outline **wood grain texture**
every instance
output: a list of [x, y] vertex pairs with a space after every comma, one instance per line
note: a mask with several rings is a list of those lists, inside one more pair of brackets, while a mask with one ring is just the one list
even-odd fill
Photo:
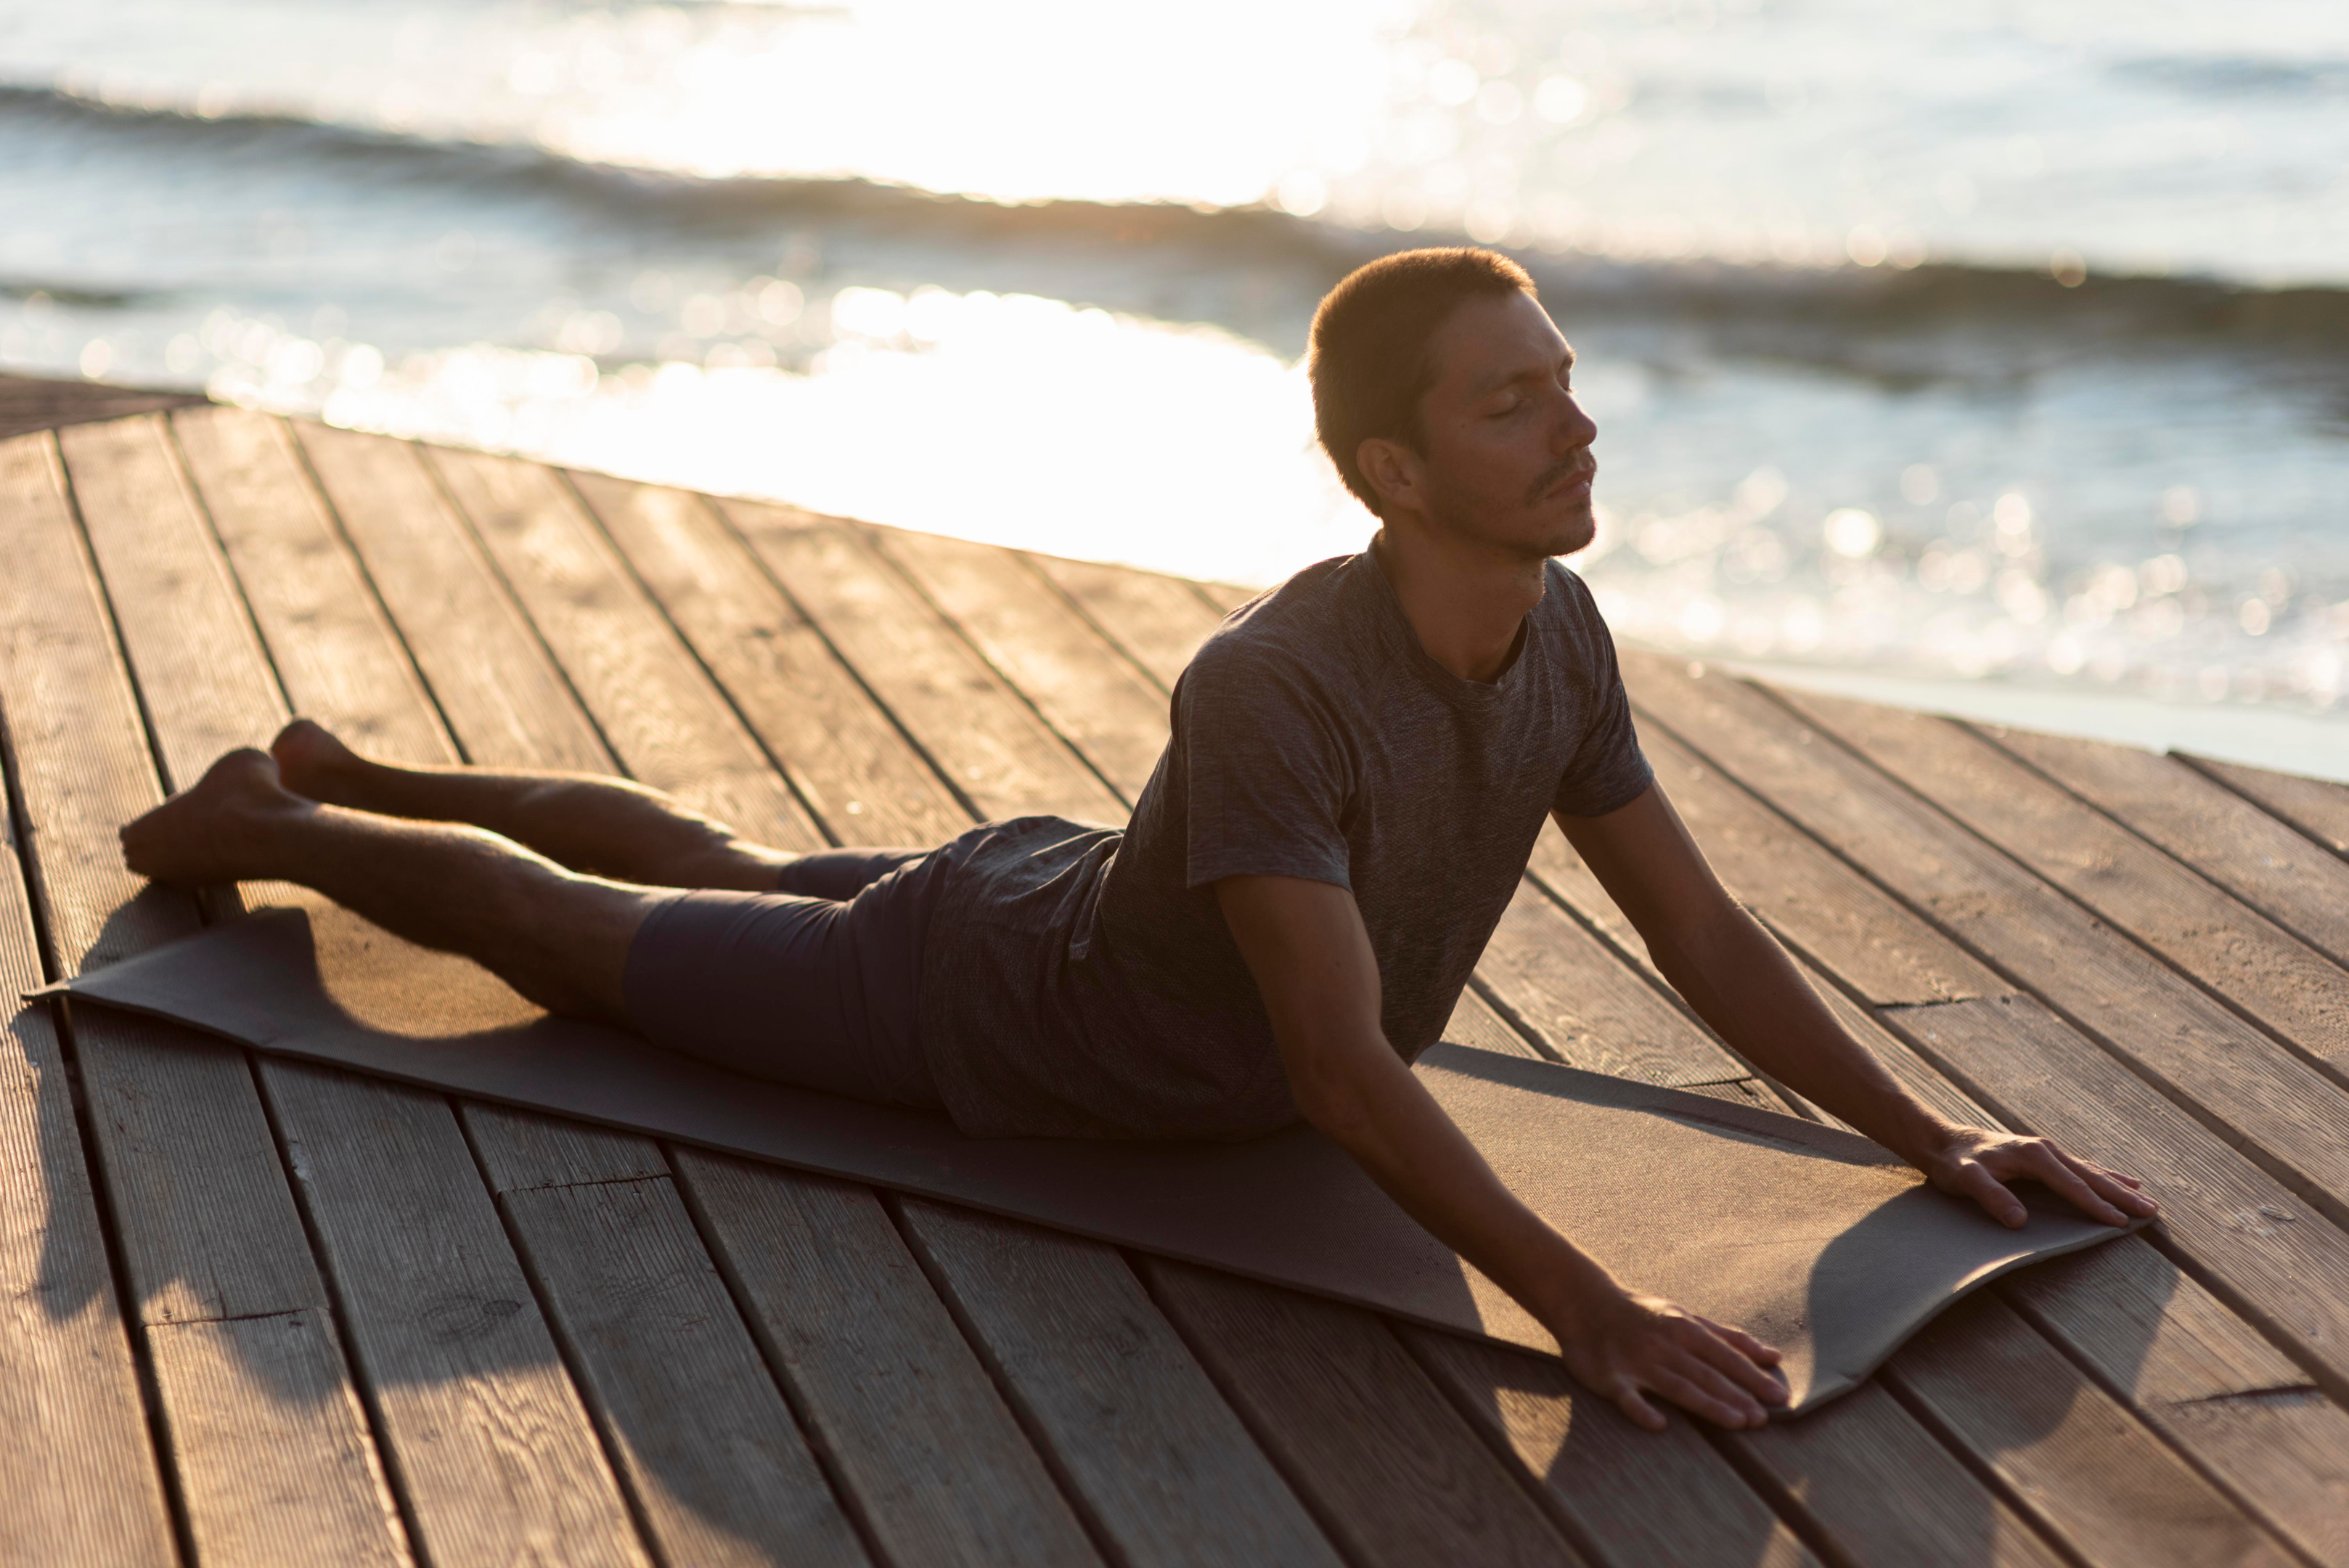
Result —
[[781, 507], [730, 500], [720, 506], [792, 599], [978, 815], [989, 819], [1044, 811], [1080, 820], [1123, 823], [1127, 807], [896, 574], [875, 556], [854, 527]]
[[[0, 1561], [75, 1567], [170, 1563], [175, 1550], [123, 1310], [114, 1284], [55, 1014], [47, 1004], [20, 1006], [14, 999], [45, 981], [20, 856], [29, 846], [11, 807], [5, 756], [0, 754], [0, 1009], [10, 1014], [0, 1034]], [[37, 509], [58, 510], [57, 474], [45, 441], [0, 441], [0, 515], [14, 519]], [[7, 587], [0, 589], [0, 664], [18, 660], [11, 629], [18, 627]], [[0, 677], [0, 733], [5, 733], [7, 683]]]
[[2349, 863], [2237, 794], [2174, 757], [2116, 744], [1976, 724], [1971, 728], [2251, 905], [2338, 961], [2349, 958]]
[[2293, 1561], [2277, 1542], [2039, 1336], [2027, 1332], [1996, 1293], [1976, 1293], [1941, 1314], [1894, 1355], [1884, 1376], [1892, 1389], [1995, 1474], [2093, 1565], [2129, 1568], [2148, 1564], [2274, 1565]]
[[482, 454], [432, 449], [432, 461], [622, 765], [636, 781], [662, 790], [757, 842], [786, 848], [815, 847], [824, 842], [820, 832], [557, 472], [538, 465]]
[[1692, 679], [1679, 662], [1630, 653], [1625, 661], [1635, 701], [1872, 877], [2070, 1018], [2175, 1100], [2188, 1105], [2337, 1220], [2349, 1220], [2349, 1142], [2335, 1136], [2343, 1093], [2331, 1080], [2057, 891], [1835, 742], [1807, 729], [1757, 689], [1729, 678]]
[[1353, 1563], [1370, 1567], [1443, 1562], [1557, 1564], [1584, 1561], [1511, 1470], [1478, 1438], [1375, 1314], [1179, 1263], [1149, 1258], [1140, 1265], [1154, 1296], [1181, 1330], [1250, 1428]]
[[1123, 1561], [1135, 1564], [1337, 1564], [1337, 1555], [1113, 1247], [915, 1198], [894, 1200], [908, 1239], [1027, 1423], [1071, 1477], [1098, 1529]]
[[771, 583], [740, 537], [725, 525], [705, 497], [580, 472], [572, 479], [621, 552], [775, 757], [781, 760], [796, 787], [834, 842], [853, 844], [923, 846], [952, 836], [970, 821], [962, 807], [795, 606]]
[[1476, 976], [1513, 1023], [1546, 1047], [1555, 1059], [1580, 1068], [1674, 1086], [1728, 1081], [1751, 1075], [1751, 1072], [1653, 985], [1557, 908], [1531, 880], [1521, 880], [1476, 969]]
[[1125, 721], [1136, 707], [1164, 712], [1165, 693], [1105, 641], [1097, 628], [1011, 552], [997, 546], [896, 530], [871, 529], [864, 535], [878, 554], [897, 567], [1008, 682], [1039, 710], [1064, 740], [1089, 760], [1129, 805], [1139, 796], [1164, 746], [1164, 723], [1147, 727]]
[[[2066, 792], [1974, 732], [1948, 719], [1791, 691], [1781, 699], [1792, 709], [2119, 929], [2134, 936], [2193, 980], [2261, 1022], [2349, 1088], [2349, 972], [2251, 907]], [[2349, 866], [2323, 857], [2303, 843], [2311, 859], [2340, 876], [2336, 898], [2349, 891]]]
[[2337, 854], [2349, 855], [2349, 785], [2199, 756], [2180, 755], [2178, 760], [2224, 785]]
[[778, 1564], [863, 1564], [867, 1556], [771, 1377], [763, 1375], [756, 1346], [670, 1180], [663, 1178], [523, 1188], [502, 1197], [531, 1263], [583, 1370], [583, 1386], [597, 1407], [613, 1448], [667, 1561], [728, 1568]]
[[412, 1560], [328, 1314], [323, 1308], [158, 1324], [149, 1335], [152, 1366], [167, 1407], [171, 1455], [199, 1562], [278, 1568], [403, 1563]]
[[[462, 748], [463, 759], [483, 765], [602, 771], [613, 765], [600, 738], [581, 710], [564, 678], [500, 581], [471, 531], [450, 506], [416, 444], [300, 422], [291, 426], [381, 601], [403, 631], [416, 665]], [[429, 742], [403, 733], [395, 756], [418, 763], [443, 761]], [[362, 719], [367, 723], [399, 722], [388, 715]]]
[[[91, 1011], [75, 1019], [77, 1053], [124, 1260], [146, 1334], [189, 1534], [201, 1552], [254, 1542], [253, 1561], [316, 1562], [322, 1544], [347, 1563], [404, 1562], [409, 1551], [326, 1307], [326, 1297], [244, 1056], [178, 1029]], [[67, 517], [39, 508], [17, 520], [9, 579], [25, 597], [7, 607], [10, 627], [34, 631], [1, 673], [53, 947], [68, 971], [95, 952], [110, 958], [197, 928], [195, 907], [184, 894], [147, 892], [121, 864], [113, 829], [162, 794], [108, 617]], [[207, 603], [228, 587], [218, 554], [149, 555], [131, 535], [149, 526], [186, 538], [200, 522], [155, 420], [78, 429], [67, 461], [97, 464], [105, 476], [78, 493], [101, 556], [125, 556], [130, 617], [144, 609], [141, 590], [189, 611], [185, 627], [143, 628], [140, 645], [167, 662], [183, 647], [252, 651], [250, 631]], [[217, 735], [237, 722], [232, 704], [211, 693], [189, 714], [189, 731]], [[240, 1489], [237, 1476], [283, 1474], [299, 1470], [302, 1485]], [[50, 701], [59, 704], [45, 722], [18, 726], [13, 717]]]
[[2226, 1285], [2230, 1305], [2246, 1314], [2339, 1397], [2349, 1397], [2349, 1238], [2265, 1172], [2214, 1138], [2183, 1112], [2029, 997], [2011, 997], [1884, 1012], [1884, 1022], [1974, 1091], [2008, 1125], [2050, 1137], [2075, 1154], [2139, 1174], [2162, 1203], [2165, 1236]]
[[271, 1062], [269, 1090], [295, 1172], [306, 1189], [350, 1324], [356, 1355], [379, 1411], [424, 1551], [434, 1564], [496, 1564], [539, 1560], [616, 1568], [647, 1563], [618, 1487], [445, 1097], [300, 1063]]
[[[367, 1379], [421, 1545], [436, 1562], [496, 1563], [540, 1552], [585, 1563], [632, 1564], [646, 1562], [611, 1474], [445, 1099], [264, 1058], [257, 1072], [333, 1273], [355, 1360]], [[365, 727], [378, 741], [412, 736], [430, 722], [413, 678], [274, 421], [225, 413], [194, 422], [188, 449], [201, 499], [251, 574], [264, 580], [258, 620], [285, 651], [288, 680], [321, 714], [400, 714], [402, 725]], [[195, 518], [154, 505], [135, 519], [85, 508], [101, 561], [136, 556], [153, 577], [111, 587], [123, 616], [224, 628], [242, 613], [233, 590], [202, 569], [208, 541]], [[154, 631], [133, 644], [133, 664], [167, 758], [188, 752], [181, 717], [229, 691], [253, 705], [227, 722], [264, 734], [286, 716], [261, 648], [237, 649], [223, 633], [190, 644]]]
[[309, 480], [285, 421], [244, 410], [212, 408], [179, 415], [171, 426], [245, 601], [287, 692], [295, 692], [304, 711], [335, 714], [341, 737], [361, 752], [417, 755], [440, 751], [438, 727], [423, 687], [396, 641], [365, 578]]
[[1674, 1419], [1660, 1436], [1639, 1429], [1608, 1403], [1584, 1391], [1557, 1361], [1423, 1328], [1400, 1324], [1396, 1334], [1452, 1401], [1496, 1449], [1514, 1458], [1581, 1539], [1592, 1542], [1608, 1560], [1626, 1563], [1669, 1563], [1693, 1568], [1790, 1568], [1816, 1561], [1689, 1420]]
[[[672, 1562], [860, 1561], [862, 1552], [682, 1207], [668, 1188], [667, 1159], [649, 1139], [492, 1107], [464, 1106], [463, 1121], [551, 1310], [554, 1327], [581, 1366], [582, 1385], [660, 1553]], [[535, 1415], [546, 1428], [537, 1473], [507, 1479], [488, 1463], [476, 1468], [504, 1489], [482, 1511], [497, 1528], [516, 1529], [563, 1561], [642, 1561], [618, 1487], [540, 1318], [537, 1299], [507, 1252], [512, 1291], [502, 1296], [539, 1342], [531, 1365], [547, 1385]], [[368, 733], [397, 761], [449, 762], [457, 752], [414, 686], [393, 678], [408, 662], [400, 644], [361, 607], [328, 597], [308, 616], [264, 618], [298, 697], [331, 724]], [[583, 720], [540, 713], [513, 727], [469, 688], [500, 679], [496, 668], [463, 672], [451, 711], [487, 726], [486, 745], [518, 751], [538, 737], [588, 731]], [[278, 539], [274, 570], [335, 571], [334, 551], [293, 550], [283, 536], [309, 519], [283, 503], [251, 524], [256, 535]], [[448, 584], [455, 599], [497, 604], [482, 558], [460, 550], [452, 557], [473, 579]], [[316, 664], [314, 639], [357, 669], [340, 684], [311, 688], [299, 673]], [[595, 1193], [649, 1176], [664, 1196], [599, 1209]], [[450, 1125], [438, 1151], [447, 1169], [471, 1174], [472, 1156]], [[464, 1383], [476, 1400], [502, 1393], [480, 1371]], [[412, 641], [429, 654], [447, 628], [429, 621]], [[450, 520], [429, 514], [378, 524], [430, 527]], [[540, 1519], [546, 1495], [565, 1501], [561, 1521]], [[287, 468], [269, 477], [278, 487], [299, 481]]]
[[1203, 602], [1188, 583], [1155, 573], [1022, 552], [1024, 562], [1057, 587], [1108, 641], [1121, 650], [1168, 693], [1216, 622], [1215, 616], [1201, 617]]
[[678, 1168], [741, 1299], [756, 1305], [756, 1329], [771, 1360], [802, 1393], [802, 1417], [884, 1556], [899, 1564], [1093, 1563], [1099, 1555], [871, 1190], [680, 1148]]
[[1725, 1437], [1725, 1446], [1793, 1511], [1797, 1511], [1851, 1563], [1909, 1568], [2049, 1568], [2064, 1560], [2015, 1510], [1981, 1481], [1875, 1379], [1811, 1416]]
[[2004, 1299], [2100, 1381], [2138, 1410], [2213, 1479], [2312, 1559], [2329, 1565], [2349, 1563], [2349, 1412], [2329, 1401], [2302, 1371], [2150, 1244], [2136, 1242], [2095, 1249], [2012, 1275], [1998, 1287]]

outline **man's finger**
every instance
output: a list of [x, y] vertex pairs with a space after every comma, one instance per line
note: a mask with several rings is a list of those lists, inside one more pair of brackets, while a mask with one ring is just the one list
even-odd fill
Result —
[[1695, 1348], [1695, 1354], [1707, 1365], [1765, 1403], [1783, 1403], [1788, 1395], [1785, 1385], [1776, 1374], [1758, 1365], [1737, 1345], [1718, 1335], [1710, 1334]]
[[2103, 1197], [2123, 1210], [2143, 1215], [2158, 1212], [2158, 1205], [2149, 1196], [2143, 1193], [2141, 1181], [2134, 1176], [2076, 1158], [2058, 1148], [2056, 1156]]
[[2111, 1225], [2126, 1224], [2127, 1216], [2098, 1192], [2052, 1147], [2043, 1144], [2031, 1147], [2023, 1162], [2023, 1168], [2018, 1173], [2038, 1180], [2091, 1218]]
[[1661, 1369], [1648, 1380], [1651, 1389], [1693, 1414], [1729, 1428], [1743, 1428], [1761, 1425], [1767, 1417], [1759, 1404], [1706, 1368], [1695, 1367], [1691, 1370], [1704, 1373], [1711, 1380], [1704, 1384], [1675, 1368]]
[[1621, 1381], [1612, 1396], [1613, 1401], [1628, 1418], [1641, 1428], [1652, 1431], [1661, 1431], [1666, 1426], [1666, 1418], [1646, 1397], [1639, 1386], [1626, 1379]]
[[1698, 1314], [1689, 1314], [1762, 1366], [1775, 1366], [1783, 1358], [1782, 1352], [1735, 1325], [1723, 1324]]
[[1959, 1170], [1953, 1179], [1961, 1194], [1974, 1199], [1992, 1218], [2012, 1228], [2021, 1228], [2028, 1220], [2027, 1209], [1982, 1162], [1969, 1160]]

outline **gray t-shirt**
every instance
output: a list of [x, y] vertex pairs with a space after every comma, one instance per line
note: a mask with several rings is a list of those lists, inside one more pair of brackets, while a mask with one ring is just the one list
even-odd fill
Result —
[[1407, 1061], [1435, 1041], [1517, 884], [1547, 812], [1596, 816], [1630, 803], [1650, 785], [1609, 634], [1582, 581], [1554, 560], [1509, 667], [1491, 684], [1461, 680], [1426, 654], [1375, 557], [1369, 552], [1315, 564], [1234, 613], [1200, 649], [1174, 688], [1172, 736], [1123, 832], [1039, 816], [988, 825], [952, 845], [955, 862], [926, 940], [920, 1012], [924, 1055], [957, 1125], [973, 1136], [1255, 1137], [1298, 1119], [1261, 996], [1223, 919], [1212, 884], [1237, 873], [1301, 877], [1352, 889], [1381, 970], [1385, 1036]]

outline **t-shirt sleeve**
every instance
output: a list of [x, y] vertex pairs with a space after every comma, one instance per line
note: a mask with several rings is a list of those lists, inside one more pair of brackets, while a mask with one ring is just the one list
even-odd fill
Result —
[[1233, 875], [1285, 875], [1350, 888], [1349, 852], [1342, 824], [1351, 784], [1345, 750], [1330, 716], [1303, 673], [1273, 659], [1211, 648], [1185, 671], [1175, 694], [1174, 719], [1187, 804], [1185, 886], [1194, 888]]
[[1573, 816], [1601, 816], [1632, 802], [1653, 784], [1652, 770], [1641, 751], [1610, 633], [1580, 578], [1561, 570], [1577, 599], [1579, 612], [1572, 618], [1579, 645], [1569, 667], [1584, 672], [1587, 684], [1580, 696], [1589, 722], [1561, 777], [1553, 803], [1554, 812]]

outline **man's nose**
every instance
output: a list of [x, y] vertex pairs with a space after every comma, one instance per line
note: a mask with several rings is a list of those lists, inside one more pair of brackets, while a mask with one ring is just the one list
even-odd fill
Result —
[[1594, 443], [1599, 428], [1571, 392], [1562, 394], [1554, 426], [1554, 447], [1561, 452], [1586, 447]]

